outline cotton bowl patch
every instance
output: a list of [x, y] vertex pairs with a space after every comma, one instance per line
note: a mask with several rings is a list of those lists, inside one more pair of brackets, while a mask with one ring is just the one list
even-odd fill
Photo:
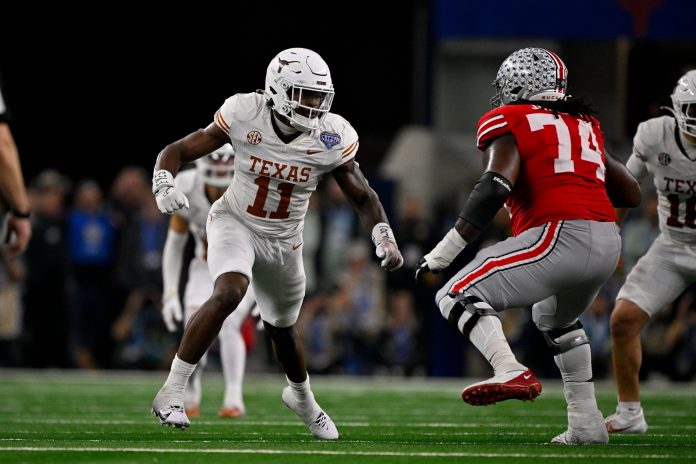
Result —
[[340, 135], [334, 132], [323, 131], [320, 135], [320, 139], [326, 147], [330, 149], [340, 143], [341, 139]]

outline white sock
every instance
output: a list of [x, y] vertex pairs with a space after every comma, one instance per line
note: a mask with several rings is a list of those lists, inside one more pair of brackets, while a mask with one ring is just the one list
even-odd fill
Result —
[[167, 388], [170, 392], [183, 395], [184, 393], [185, 387], [189, 379], [196, 367], [196, 364], [190, 364], [181, 360], [176, 354], [172, 363], [169, 375], [163, 388]]
[[225, 383], [224, 407], [236, 407], [243, 408], [242, 387], [245, 367], [246, 355], [246, 347], [239, 328], [230, 322], [232, 318], [228, 317], [223, 325], [219, 338], [220, 342], [220, 353], [223, 375]]
[[640, 401], [634, 402], [623, 402], [619, 401], [618, 406], [620, 414], [625, 415], [637, 415], [641, 409], [641, 405]]
[[568, 407], [568, 412], [591, 412], [598, 409], [595, 397], [595, 390], [593, 382], [582, 382], [578, 383], [568, 382], [564, 384], [564, 394]]
[[481, 316], [471, 331], [469, 337], [472, 343], [483, 355], [493, 368], [496, 375], [505, 372], [517, 370], [523, 371], [527, 368], [518, 362], [512, 352], [503, 332], [501, 322], [499, 318], [494, 316]]
[[201, 384], [202, 370], [203, 366], [199, 363], [186, 384], [184, 402], [186, 408], [200, 405], [201, 399], [202, 386]]
[[314, 396], [311, 390], [309, 376], [307, 376], [306, 380], [300, 383], [296, 383], [292, 381], [286, 377], [288, 383], [297, 399], [302, 402], [314, 402]]

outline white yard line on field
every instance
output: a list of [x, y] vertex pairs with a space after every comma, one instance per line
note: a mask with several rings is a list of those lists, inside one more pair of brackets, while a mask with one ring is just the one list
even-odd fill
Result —
[[[398, 422], [376, 421], [372, 422], [358, 421], [340, 421], [340, 426], [351, 427], [407, 427], [430, 428], [479, 428], [484, 427], [511, 428], [550, 428], [549, 424], [534, 423], [518, 424], [491, 422], [462, 423], [458, 422]], [[23, 424], [92, 425], [141, 425], [147, 422], [143, 420], [104, 420], [82, 419], [30, 419], [15, 418], [4, 421], [6, 423]], [[260, 426], [290, 426], [305, 427], [302, 423], [295, 421], [254, 421], [244, 419], [233, 423], [229, 421], [203, 421], [197, 420], [191, 424], [194, 429], [196, 425], [207, 426], [217, 426], [229, 428], [233, 427]], [[696, 430], [696, 425], [690, 424], [684, 424], [677, 427], [686, 430]], [[675, 426], [651, 425], [650, 430], [660, 430], [674, 427]], [[155, 420], [152, 424], [157, 425]]]
[[263, 449], [182, 449], [160, 448], [130, 448], [76, 447], [0, 447], [0, 452], [73, 452], [80, 453], [84, 452], [123, 453], [153, 453], [164, 454], [168, 453], [181, 454], [250, 454], [287, 455], [362, 456], [419, 457], [430, 457], [513, 458], [528, 458], [545, 459], [572, 458], [623, 459], [647, 460], [658, 459], [696, 459], [696, 454], [690, 455], [656, 454], [610, 454], [606, 453], [589, 455], [583, 454], [549, 453], [534, 453], [453, 452], [408, 452], [386, 451], [343, 451], [321, 450], [285, 450]]

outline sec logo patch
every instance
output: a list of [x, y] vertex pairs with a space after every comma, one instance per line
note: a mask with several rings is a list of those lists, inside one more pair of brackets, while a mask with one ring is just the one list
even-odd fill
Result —
[[658, 160], [660, 164], [660, 165], [665, 166], [669, 165], [671, 162], [671, 156], [667, 153], [662, 152], [658, 156]]
[[262, 139], [262, 134], [258, 131], [254, 130], [247, 133], [246, 138], [249, 143], [253, 145], [256, 145], [260, 143]]

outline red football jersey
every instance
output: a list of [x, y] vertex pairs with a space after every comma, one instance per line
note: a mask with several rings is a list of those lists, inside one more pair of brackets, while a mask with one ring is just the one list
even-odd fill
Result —
[[521, 166], [519, 176], [506, 203], [510, 215], [514, 236], [528, 229], [556, 220], [584, 219], [598, 221], [616, 221], [615, 213], [605, 188], [605, 171], [604, 138], [597, 120], [591, 117], [586, 120], [580, 117], [562, 113], [553, 114], [550, 110], [534, 105], [505, 105], [482, 115], [478, 123], [477, 146], [482, 150], [493, 140], [507, 133], [514, 135], [521, 158]]

